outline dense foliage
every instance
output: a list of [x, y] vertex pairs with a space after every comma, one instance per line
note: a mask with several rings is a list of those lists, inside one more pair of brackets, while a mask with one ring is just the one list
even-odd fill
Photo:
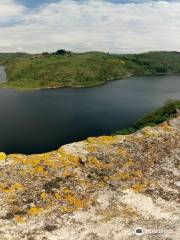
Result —
[[167, 74], [180, 73], [180, 53], [176, 52], [152, 52], [140, 54], [129, 54], [124, 55], [104, 53], [100, 52], [74, 53], [59, 49], [56, 53], [30, 54], [21, 53], [11, 54], [0, 54], [0, 64], [6, 66], [8, 82], [2, 85], [6, 87], [10, 87], [22, 89], [29, 89], [49, 87], [60, 87], [64, 86], [85, 87], [101, 84], [113, 79], [117, 79], [135, 75], [160, 74]]

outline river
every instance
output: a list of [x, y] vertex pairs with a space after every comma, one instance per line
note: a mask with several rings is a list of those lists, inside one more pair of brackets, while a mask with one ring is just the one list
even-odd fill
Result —
[[180, 75], [162, 75], [160, 76], [144, 76], [134, 77], [122, 80], [112, 81], [104, 85], [94, 87], [77, 89], [73, 88], [52, 89], [40, 90], [29, 92], [25, 92], [7, 89], [0, 89], [0, 151], [4, 151], [8, 153], [39, 153], [54, 150], [64, 144], [85, 139], [89, 136], [96, 136], [111, 133], [118, 129], [131, 126], [138, 118], [160, 106], [168, 99], [176, 99], [180, 98]]

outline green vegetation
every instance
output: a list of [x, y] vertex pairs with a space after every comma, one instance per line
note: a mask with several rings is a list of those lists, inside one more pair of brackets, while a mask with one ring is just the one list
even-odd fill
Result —
[[166, 74], [180, 74], [180, 53], [176, 52], [152, 52], [140, 54], [127, 54], [123, 55], [98, 52], [74, 53], [67, 51], [61, 49], [52, 54], [45, 52], [41, 54], [27, 54], [23, 53], [9, 54], [0, 54], [0, 65], [6, 66], [6, 69], [8, 81], [0, 85], [3, 87], [8, 87], [20, 89], [32, 89], [50, 87], [61, 87], [66, 86], [81, 87], [85, 87], [102, 84], [110, 80], [123, 78], [135, 75]]
[[141, 118], [130, 128], [126, 128], [115, 132], [113, 135], [120, 134], [126, 135], [129, 134], [133, 133], [136, 131], [141, 129], [146, 126], [155, 126], [163, 122], [168, 120], [176, 115], [177, 111], [177, 109], [180, 109], [180, 100], [168, 100], [162, 107], [147, 115]]

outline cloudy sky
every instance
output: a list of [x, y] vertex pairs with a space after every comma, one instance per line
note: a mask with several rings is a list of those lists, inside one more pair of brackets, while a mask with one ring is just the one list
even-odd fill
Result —
[[0, 52], [15, 52], [20, 51], [32, 53], [46, 51], [53, 51], [57, 49], [62, 48], [78, 52], [97, 50], [101, 51], [119, 53], [141, 52], [153, 50], [171, 50], [180, 51], [180, 1], [178, 0], [124, 0], [0, 0]]

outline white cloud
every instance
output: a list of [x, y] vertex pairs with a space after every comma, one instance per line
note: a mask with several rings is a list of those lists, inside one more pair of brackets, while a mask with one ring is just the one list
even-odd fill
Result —
[[22, 15], [25, 9], [25, 7], [19, 4], [13, 0], [0, 0], [0, 24], [3, 23], [5, 23], [14, 18], [19, 17]]
[[[67, 0], [63, 0], [56, 3], [45, 5], [38, 9], [33, 10], [28, 10], [11, 0], [1, 0], [4, 4], [0, 5], [0, 23], [15, 18], [21, 21], [13, 25], [0, 27], [0, 52], [4, 51], [17, 51], [22, 48], [25, 51], [32, 52], [53, 51], [60, 48], [64, 48], [76, 51], [84, 51], [93, 50], [113, 52], [139, 52], [153, 50], [173, 50], [180, 51], [180, 1], [173, 1], [169, 2], [165, 1], [146, 2], [139, 4], [135, 3], [127, 4], [119, 4], [101, 0], [77, 1]], [[9, 9], [4, 18], [1, 17], [1, 5]], [[13, 8], [18, 10], [13, 12]]]

